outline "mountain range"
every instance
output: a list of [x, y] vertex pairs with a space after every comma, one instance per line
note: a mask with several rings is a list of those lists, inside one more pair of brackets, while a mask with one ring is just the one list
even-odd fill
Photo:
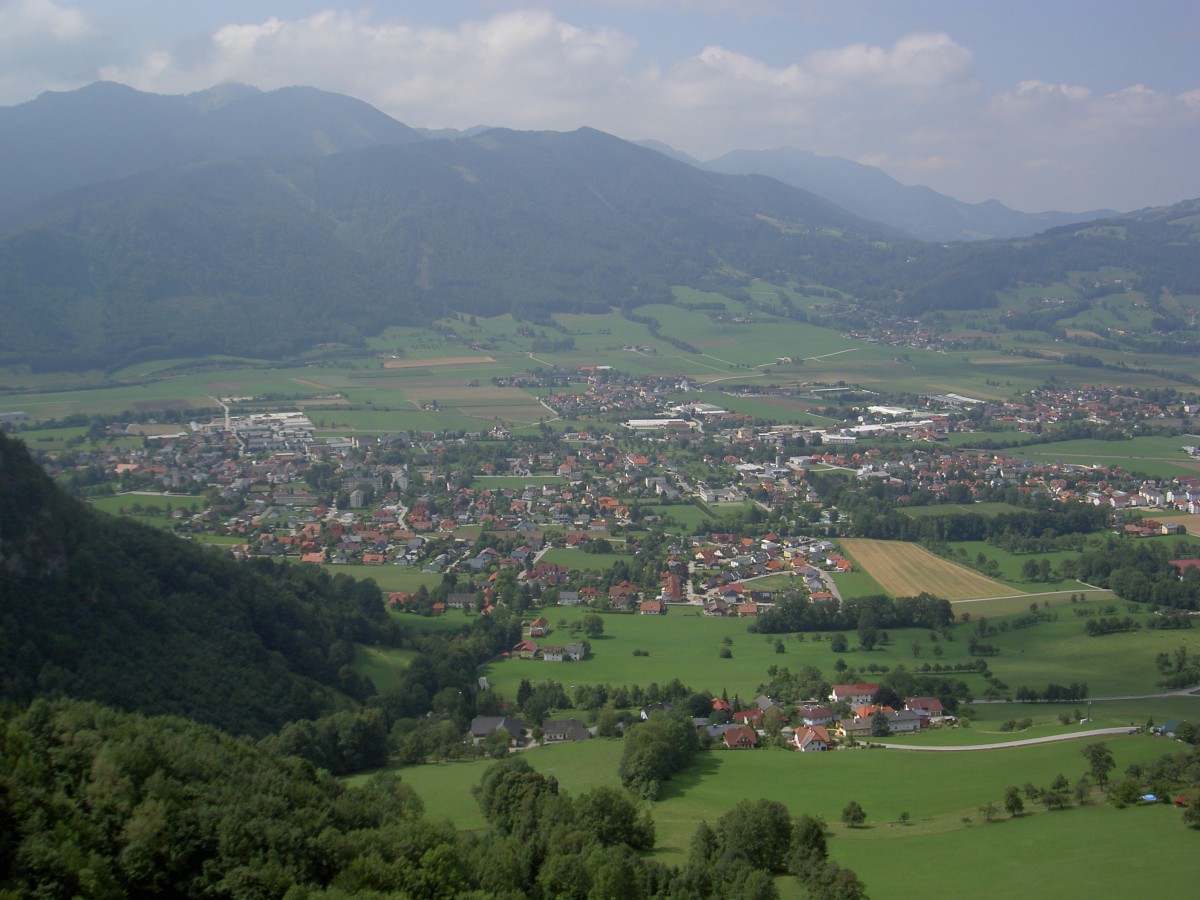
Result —
[[[997, 229], [1020, 224], [997, 204], [972, 208], [924, 190], [899, 186], [876, 170], [799, 153], [733, 154], [702, 167], [588, 128], [566, 133], [488, 129], [454, 137], [427, 137], [357, 100], [305, 87], [266, 92], [229, 84], [193, 95], [165, 97], [102, 83], [0, 110], [0, 162], [9, 176], [0, 189], [0, 365], [20, 363], [43, 369], [117, 367], [143, 359], [221, 353], [274, 359], [327, 341], [353, 345], [391, 323], [425, 323], [450, 311], [516, 316], [545, 323], [555, 311], [603, 311], [671, 300], [671, 285], [736, 286], [751, 277], [829, 286], [867, 301], [902, 303], [911, 309], [986, 305], [1021, 272], [1063, 273], [1045, 254], [1062, 252], [1073, 231], [1048, 241], [933, 244], [913, 238], [913, 230], [982, 233], [985, 212]], [[1097, 245], [1095, 235], [1071, 256], [1139, 268], [1125, 256], [1135, 243]], [[816, 192], [784, 183], [807, 178], [847, 203], [855, 182], [864, 185], [854, 212]], [[1191, 243], [1183, 242], [1170, 271], [1187, 271]], [[890, 223], [872, 218], [884, 207], [897, 210]], [[746, 170], [767, 167], [783, 179]], [[1046, 213], [1038, 228], [1059, 221]]]

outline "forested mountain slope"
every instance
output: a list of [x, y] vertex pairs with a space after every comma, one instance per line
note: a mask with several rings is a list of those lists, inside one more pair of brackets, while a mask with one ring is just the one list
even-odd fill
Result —
[[179, 714], [235, 732], [262, 735], [288, 722], [354, 704], [344, 690], [362, 695], [364, 687], [346, 666], [353, 657], [351, 641], [396, 640], [375, 584], [340, 576], [333, 578], [315, 568], [261, 563], [241, 565], [211, 550], [133, 522], [105, 516], [64, 495], [31, 460], [22, 444], [0, 433], [0, 681], [5, 699], [25, 702], [36, 696], [60, 693], [141, 712]]

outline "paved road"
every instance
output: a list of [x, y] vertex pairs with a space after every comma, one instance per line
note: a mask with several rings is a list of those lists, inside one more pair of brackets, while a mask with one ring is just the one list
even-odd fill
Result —
[[878, 746], [894, 750], [947, 752], [992, 750], [1041, 744], [1090, 737], [1131, 734], [1142, 730], [1137, 727], [1123, 727], [1099, 729], [1006, 742], [987, 744], [947, 746], [915, 745], [906, 745], [871, 741], [872, 746]]
[[1104, 696], [1091, 697], [1075, 700], [1049, 701], [1045, 700], [974, 700], [971, 705], [998, 704], [1018, 705], [1023, 704], [1062, 703], [1083, 704], [1088, 702], [1141, 700], [1191, 696], [1200, 689], [1200, 684], [1187, 687], [1172, 691], [1134, 695]]

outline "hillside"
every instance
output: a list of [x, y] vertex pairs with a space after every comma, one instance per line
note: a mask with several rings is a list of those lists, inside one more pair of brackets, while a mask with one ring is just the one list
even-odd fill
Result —
[[95, 513], [59, 491], [16, 441], [0, 433], [0, 682], [5, 700], [25, 702], [36, 696], [63, 694], [140, 712], [178, 714], [237, 733], [264, 734], [292, 721], [353, 703], [340, 689], [362, 694], [364, 687], [341, 670], [354, 654], [349, 640], [395, 640], [376, 586], [301, 566], [244, 565], [149, 527]]
[[669, 285], [701, 282], [716, 270], [773, 271], [806, 254], [840, 259], [870, 239], [885, 240], [898, 236], [812, 195], [761, 177], [709, 174], [590, 129], [567, 134], [490, 131], [471, 139], [376, 147], [313, 159], [217, 161], [185, 165], [69, 192], [43, 205], [43, 216], [0, 237], [0, 313], [13, 325], [0, 336], [0, 359], [48, 368], [122, 365], [140, 358], [216, 353], [274, 358], [322, 342], [354, 343], [389, 324], [423, 320], [450, 309], [544, 318], [550, 310], [593, 310], [669, 299]]
[[7, 176], [0, 185], [0, 224], [17, 222], [19, 212], [65, 190], [122, 179], [138, 173], [201, 160], [255, 157], [293, 157], [316, 156], [382, 144], [398, 144], [423, 140], [421, 135], [363, 102], [308, 87], [295, 87], [266, 92], [240, 84], [226, 84], [189, 95], [165, 96], [141, 92], [119, 84], [102, 82], [71, 92], [49, 92], [26, 104], [0, 108], [0, 165]]

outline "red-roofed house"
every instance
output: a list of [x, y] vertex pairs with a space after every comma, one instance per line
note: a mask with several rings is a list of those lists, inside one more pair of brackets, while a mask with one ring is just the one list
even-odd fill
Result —
[[826, 728], [822, 726], [809, 726], [796, 729], [792, 742], [796, 750], [800, 752], [818, 752], [830, 749], [831, 741]]
[[758, 735], [754, 728], [749, 726], [739, 726], [726, 729], [723, 734], [723, 741], [728, 749], [752, 749], [757, 747]]

